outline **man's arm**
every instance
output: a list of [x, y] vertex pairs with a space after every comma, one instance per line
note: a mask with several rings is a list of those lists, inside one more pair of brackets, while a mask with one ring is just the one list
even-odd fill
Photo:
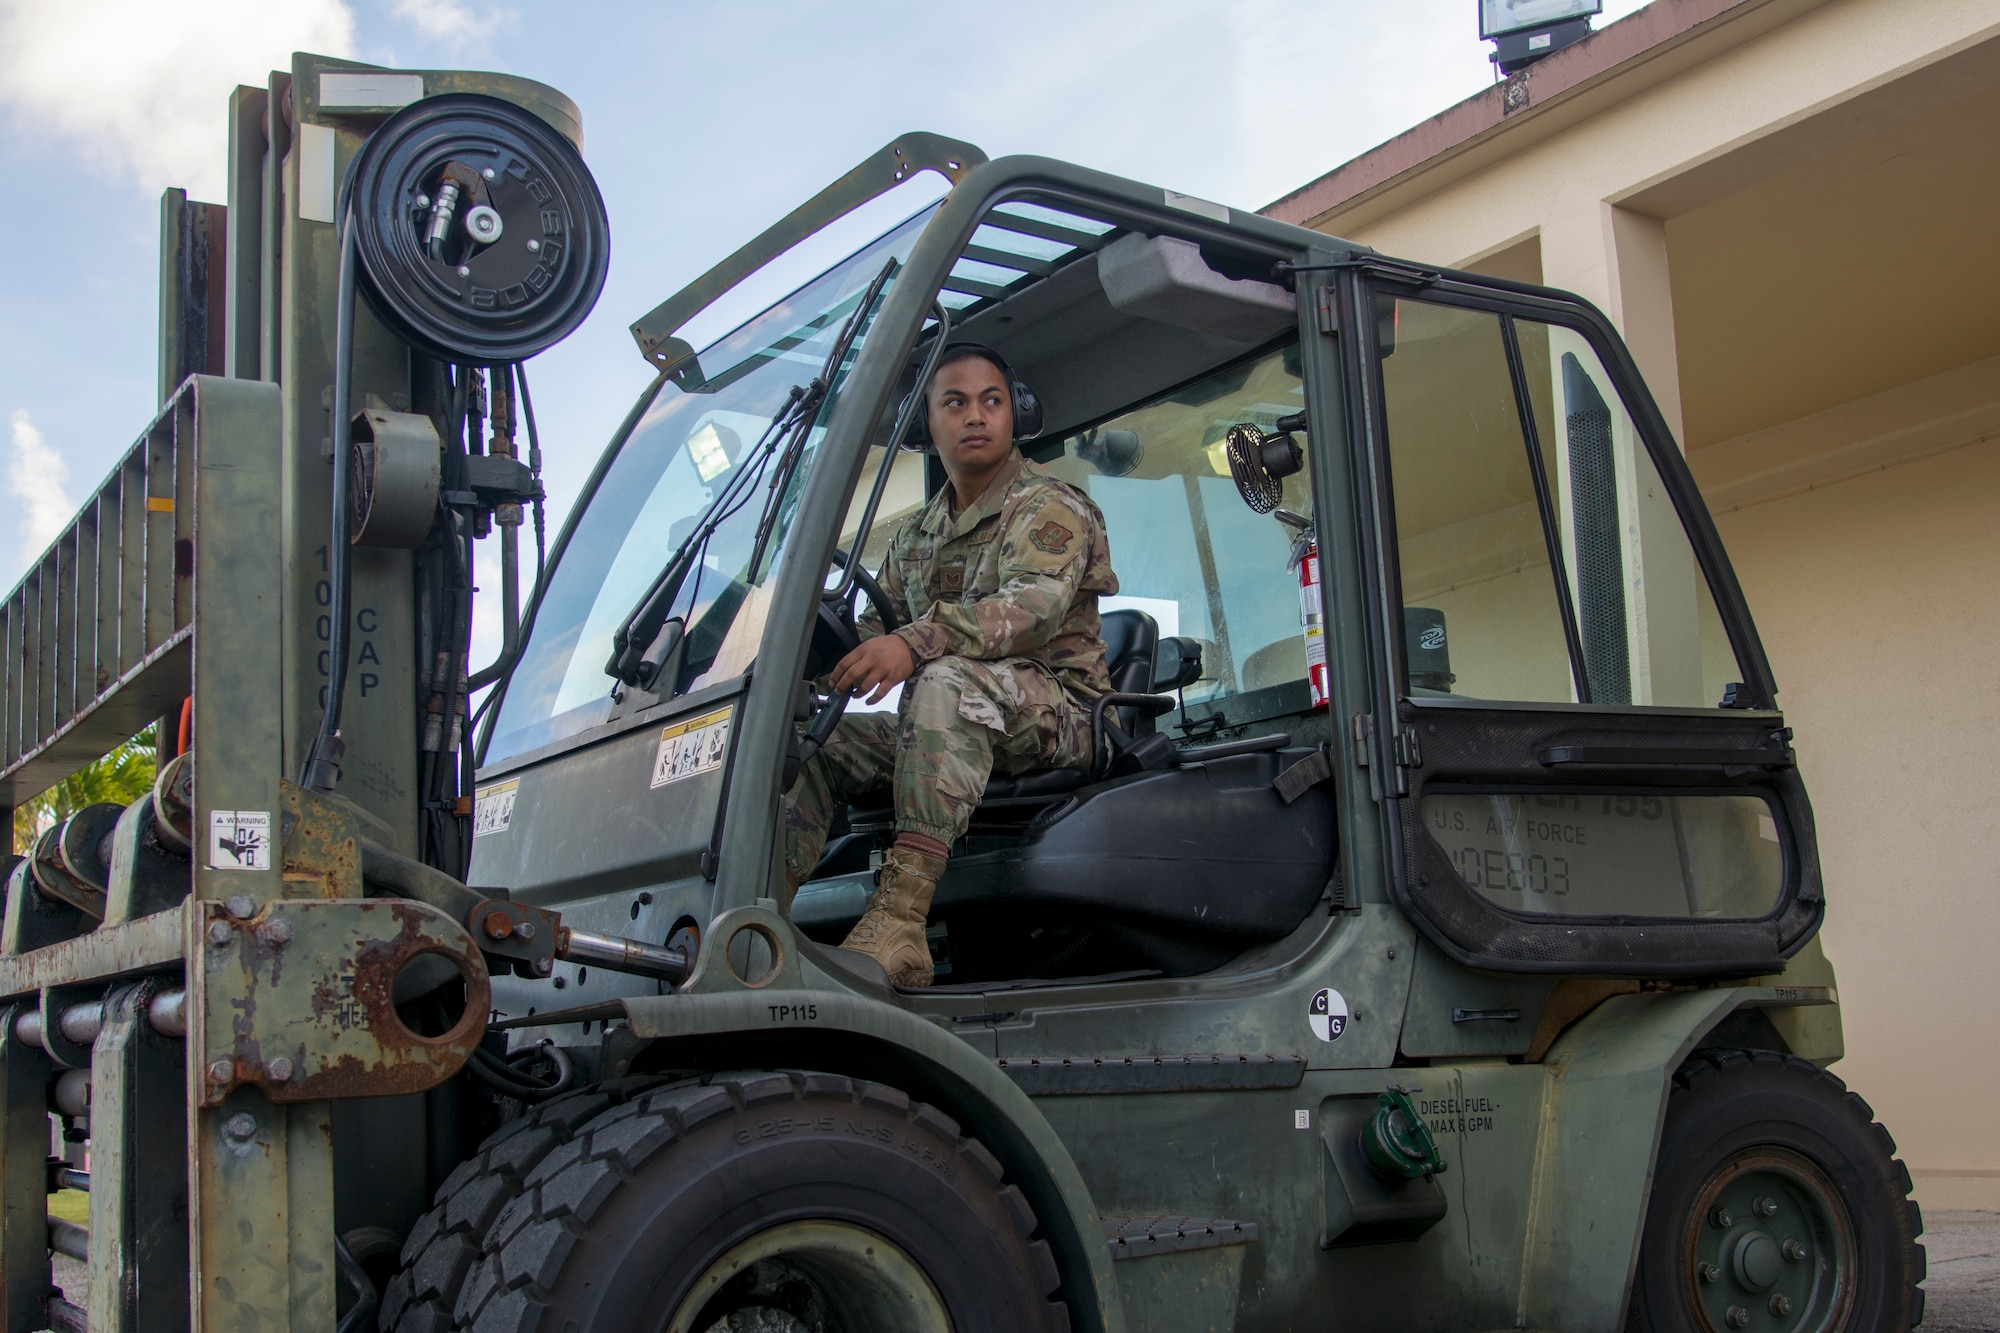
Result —
[[896, 631], [907, 642], [918, 664], [949, 654], [988, 661], [1032, 652], [1052, 638], [1074, 601], [1085, 572], [1084, 555], [1091, 543], [1090, 519], [1060, 493], [1053, 493], [1031, 508], [1025, 507], [1001, 537], [1001, 585], [993, 594], [968, 604], [938, 603], [924, 617]]

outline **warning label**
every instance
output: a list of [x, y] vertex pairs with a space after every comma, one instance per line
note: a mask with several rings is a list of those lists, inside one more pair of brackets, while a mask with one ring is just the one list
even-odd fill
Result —
[[669, 725], [662, 730], [651, 778], [651, 787], [656, 788], [720, 768], [726, 752], [732, 710], [726, 708], [690, 720]]
[[271, 813], [259, 810], [212, 810], [211, 815], [208, 867], [218, 869], [268, 870], [271, 866]]

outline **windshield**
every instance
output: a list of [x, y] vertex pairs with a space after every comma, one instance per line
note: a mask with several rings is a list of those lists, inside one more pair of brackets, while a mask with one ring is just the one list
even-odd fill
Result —
[[[888, 260], [905, 258], [933, 210], [928, 208], [705, 350], [699, 356], [698, 392], [663, 381], [590, 495], [553, 567], [527, 643], [500, 706], [484, 762], [495, 762], [570, 736], [609, 718], [613, 680], [605, 671], [616, 631], [740, 467], [756, 467], [759, 441], [795, 386], [805, 386], [818, 374], [855, 307]], [[757, 493], [717, 525], [672, 610], [686, 622], [688, 642], [678, 680], [659, 684], [660, 695], [684, 692], [741, 674], [756, 653], [772, 574], [781, 560], [792, 516], [853, 356], [850, 351], [807, 438], [758, 569], [748, 568], [767, 497]]]

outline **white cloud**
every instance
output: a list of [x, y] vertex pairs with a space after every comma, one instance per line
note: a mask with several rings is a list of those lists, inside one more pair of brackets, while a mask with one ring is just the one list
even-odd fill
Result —
[[25, 409], [16, 409], [11, 416], [12, 445], [7, 472], [8, 491], [21, 503], [18, 511], [25, 520], [16, 557], [23, 568], [41, 553], [61, 532], [77, 505], [66, 490], [70, 470], [60, 455], [48, 445]]
[[460, 0], [393, 0], [393, 11], [397, 17], [410, 24], [424, 37], [452, 43], [482, 43], [494, 35], [497, 29], [514, 17], [509, 11], [492, 10], [480, 11]]
[[0, 99], [20, 133], [73, 145], [93, 168], [151, 195], [176, 184], [197, 197], [220, 201], [224, 194], [227, 96], [239, 82], [258, 82], [267, 70], [288, 68], [294, 50], [346, 57], [355, 49], [355, 18], [343, 0], [0, 0]]

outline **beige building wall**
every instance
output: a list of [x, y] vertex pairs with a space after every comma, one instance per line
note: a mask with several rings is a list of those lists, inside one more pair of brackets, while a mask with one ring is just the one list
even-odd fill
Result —
[[2000, 0], [1656, 0], [1653, 5], [1275, 203], [1267, 211], [1403, 256], [1567, 288], [1599, 304], [1622, 330], [1684, 448], [1726, 540], [1776, 672], [1817, 816], [1830, 905], [1822, 940], [1839, 974], [1848, 1056], [1837, 1068], [1894, 1132], [1926, 1206], [2000, 1208], [2000, 1150], [1979, 1111], [2000, 1102], [2000, 1041], [1990, 1024], [2000, 927], [2000, 333]]

